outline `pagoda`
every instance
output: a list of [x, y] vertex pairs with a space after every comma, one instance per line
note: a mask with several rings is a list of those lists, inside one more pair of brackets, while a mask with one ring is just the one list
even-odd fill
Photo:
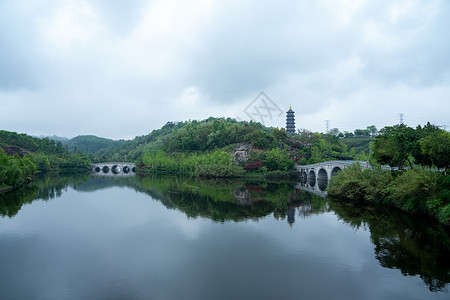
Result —
[[289, 134], [294, 134], [296, 133], [295, 124], [295, 120], [294, 113], [295, 113], [290, 106], [290, 108], [287, 112], [286, 119], [286, 132]]

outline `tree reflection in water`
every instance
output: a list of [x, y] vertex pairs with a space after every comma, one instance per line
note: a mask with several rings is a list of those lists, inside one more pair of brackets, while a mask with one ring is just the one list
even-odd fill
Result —
[[370, 230], [376, 258], [383, 267], [401, 270], [404, 275], [414, 276], [418, 275], [427, 285], [431, 291], [445, 290], [446, 284], [450, 282], [450, 240], [448, 228], [436, 222], [419, 217], [414, 217], [398, 211], [373, 207], [366, 207], [324, 199], [306, 191], [295, 189], [295, 183], [284, 182], [280, 183], [236, 180], [203, 180], [196, 178], [186, 178], [165, 176], [120, 178], [107, 178], [83, 176], [60, 176], [56, 177], [46, 177], [25, 188], [0, 194], [0, 215], [12, 217], [17, 214], [24, 203], [30, 203], [36, 199], [49, 200], [60, 196], [68, 186], [80, 191], [88, 192], [113, 186], [127, 186], [152, 197], [170, 209], [177, 209], [191, 218], [201, 217], [210, 219], [216, 222], [254, 220], [272, 215], [277, 219], [287, 220], [288, 226], [293, 226], [296, 217], [307, 218], [313, 215], [332, 211], [343, 221], [355, 228], [366, 227]]
[[370, 229], [371, 239], [375, 247], [375, 256], [382, 266], [387, 268], [398, 269], [405, 275], [414, 276], [419, 275], [432, 292], [445, 290], [446, 284], [450, 283], [450, 240], [448, 228], [434, 221], [423, 217], [411, 216], [397, 210], [383, 208], [358, 206], [348, 203], [331, 201], [330, 209], [337, 213], [338, 217], [354, 227], [366, 226]]

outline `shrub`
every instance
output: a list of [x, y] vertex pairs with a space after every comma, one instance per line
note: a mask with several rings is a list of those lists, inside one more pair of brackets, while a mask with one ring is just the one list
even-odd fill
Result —
[[436, 196], [438, 180], [438, 173], [424, 169], [424, 168], [418, 167], [418, 168], [407, 170], [393, 180], [391, 187], [390, 199], [392, 204], [406, 211], [416, 213], [429, 213], [434, 214], [437, 212], [437, 208], [441, 206], [440, 200], [435, 197]]
[[374, 170], [365, 170], [358, 164], [353, 164], [337, 174], [335, 177], [333, 177], [327, 190], [330, 195], [355, 201], [361, 201], [366, 200], [370, 202], [380, 202], [385, 197], [388, 192], [388, 187], [392, 179], [390, 172], [384, 170], [379, 167], [374, 167]]

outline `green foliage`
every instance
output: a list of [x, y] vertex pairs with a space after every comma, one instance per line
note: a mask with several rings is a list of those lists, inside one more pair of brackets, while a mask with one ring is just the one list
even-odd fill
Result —
[[263, 164], [272, 170], [280, 170], [285, 171], [294, 167], [294, 163], [290, 158], [289, 154], [285, 147], [282, 151], [278, 148], [274, 148], [274, 149], [267, 151], [265, 156], [265, 160], [263, 160]]
[[270, 148], [271, 146], [276, 144], [276, 141], [274, 135], [272, 135], [264, 131], [260, 130], [261, 131], [255, 131], [244, 136], [244, 142], [249, 142], [251, 143], [253, 147], [257, 148], [262, 149]]
[[439, 168], [448, 168], [450, 161], [450, 132], [445, 131], [441, 130], [433, 133], [420, 139], [419, 142], [422, 155], [427, 158], [429, 162], [433, 165]]
[[395, 176], [393, 176], [391, 171], [376, 167], [372, 170], [364, 170], [357, 163], [340, 172], [332, 179], [328, 188], [328, 192], [332, 196], [357, 202], [364, 201], [375, 203], [382, 203], [397, 207], [404, 211], [417, 214], [426, 214], [437, 218], [443, 222], [448, 222], [448, 209], [447, 207], [450, 202], [450, 179], [445, 175], [420, 167], [404, 171]]
[[272, 132], [273, 136], [278, 140], [283, 141], [287, 138], [287, 134], [284, 128], [278, 129], [279, 128], [274, 128]]
[[[69, 153], [60, 141], [55, 141], [48, 138], [41, 139], [32, 137], [24, 134], [18, 134], [14, 132], [0, 131], [0, 166], [0, 184], [5, 184], [13, 186], [18, 186], [33, 179], [33, 175], [37, 172], [61, 171], [64, 172], [84, 172], [89, 170], [90, 160], [86, 155]], [[6, 149], [10, 155], [7, 155], [3, 149]]]
[[392, 176], [390, 172], [384, 170], [379, 167], [376, 167], [372, 170], [364, 170], [360, 164], [353, 164], [342, 171], [332, 178], [327, 190], [331, 195], [336, 196], [354, 201], [361, 201], [380, 202], [388, 194], [387, 186], [392, 180]]
[[450, 163], [450, 133], [435, 126], [429, 123], [423, 127], [419, 126], [415, 129], [408, 127], [403, 124], [383, 128], [375, 138], [371, 148], [371, 156], [379, 163], [397, 167], [402, 170], [405, 163], [409, 161], [409, 166], [413, 167], [412, 162], [424, 165], [433, 165], [442, 168], [447, 168]]
[[37, 170], [37, 166], [29, 156], [21, 158], [16, 154], [16, 155], [7, 156], [1, 147], [0, 150], [0, 185], [17, 186], [23, 184], [28, 180], [32, 180], [31, 176], [35, 174]]
[[[252, 122], [238, 122], [232, 119], [214, 118], [210, 118], [200, 122], [196, 121], [185, 123], [169, 135], [164, 140], [163, 145], [166, 150], [171, 152], [176, 151], [209, 151], [217, 148], [221, 148], [231, 144], [246, 141], [253, 141], [259, 146], [264, 146], [264, 144], [271, 142], [271, 138], [263, 132], [260, 124]], [[261, 132], [258, 134], [252, 134], [256, 132]]]
[[114, 157], [115, 160], [127, 160], [136, 161], [140, 159], [145, 152], [155, 152], [161, 149], [168, 153], [181, 152], [204, 152], [211, 151], [217, 148], [229, 148], [230, 146], [239, 142], [250, 142], [255, 148], [269, 148], [273, 147], [274, 139], [270, 132], [271, 130], [258, 123], [252, 121], [248, 122], [239, 122], [231, 118], [211, 118], [201, 121], [169, 122], [160, 129], [154, 130], [149, 134], [144, 136], [140, 136], [130, 141], [125, 141], [110, 148], [107, 148], [98, 153], [101, 157], [101, 160], [110, 160]]
[[109, 139], [103, 138], [92, 135], [80, 135], [70, 140], [66, 143], [70, 150], [77, 152], [79, 151], [86, 154], [97, 154], [101, 155], [104, 150], [110, 148], [116, 147], [125, 141], [121, 140], [122, 141], [116, 141]]
[[213, 151], [199, 154], [197, 153], [176, 153], [170, 154], [160, 149], [155, 152], [145, 152], [142, 157], [143, 171], [149, 173], [182, 173], [206, 177], [228, 177], [241, 176], [244, 168], [236, 166], [231, 163], [231, 157], [229, 153], [217, 149]]
[[445, 224], [450, 224], [450, 203], [449, 203], [441, 209], [438, 215], [439, 221]]
[[339, 140], [348, 147], [351, 148], [355, 149], [355, 152], [359, 153], [363, 153], [367, 155], [370, 153], [370, 144], [373, 140], [375, 138], [371, 137], [361, 137], [357, 138], [351, 137], [346, 137], [348, 138], [343, 138]]
[[439, 175], [435, 172], [430, 171], [423, 168], [416, 168], [414, 169], [405, 171], [394, 179], [390, 187], [391, 194], [390, 192], [389, 202], [397, 207], [401, 208], [403, 210], [414, 213], [425, 213], [429, 212], [435, 214], [436, 210], [439, 206], [439, 199], [435, 198], [437, 190], [437, 183]]
[[419, 137], [415, 130], [403, 124], [385, 127], [380, 130], [380, 134], [376, 136], [371, 149], [371, 154], [375, 160], [382, 164], [386, 164], [392, 166], [396, 166], [401, 170], [407, 160], [411, 166], [411, 162], [409, 159], [415, 148]]

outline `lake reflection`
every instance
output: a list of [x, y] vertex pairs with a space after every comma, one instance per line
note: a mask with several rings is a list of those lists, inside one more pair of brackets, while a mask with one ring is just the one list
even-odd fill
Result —
[[0, 221], [0, 283], [1, 299], [278, 299], [448, 299], [450, 261], [448, 229], [435, 223], [380, 209], [357, 207], [342, 203], [330, 202], [313, 194], [294, 188], [295, 184], [262, 182], [203, 180], [177, 177], [111, 178], [86, 176], [45, 178], [29, 188], [0, 195], [0, 213], [4, 216]]

